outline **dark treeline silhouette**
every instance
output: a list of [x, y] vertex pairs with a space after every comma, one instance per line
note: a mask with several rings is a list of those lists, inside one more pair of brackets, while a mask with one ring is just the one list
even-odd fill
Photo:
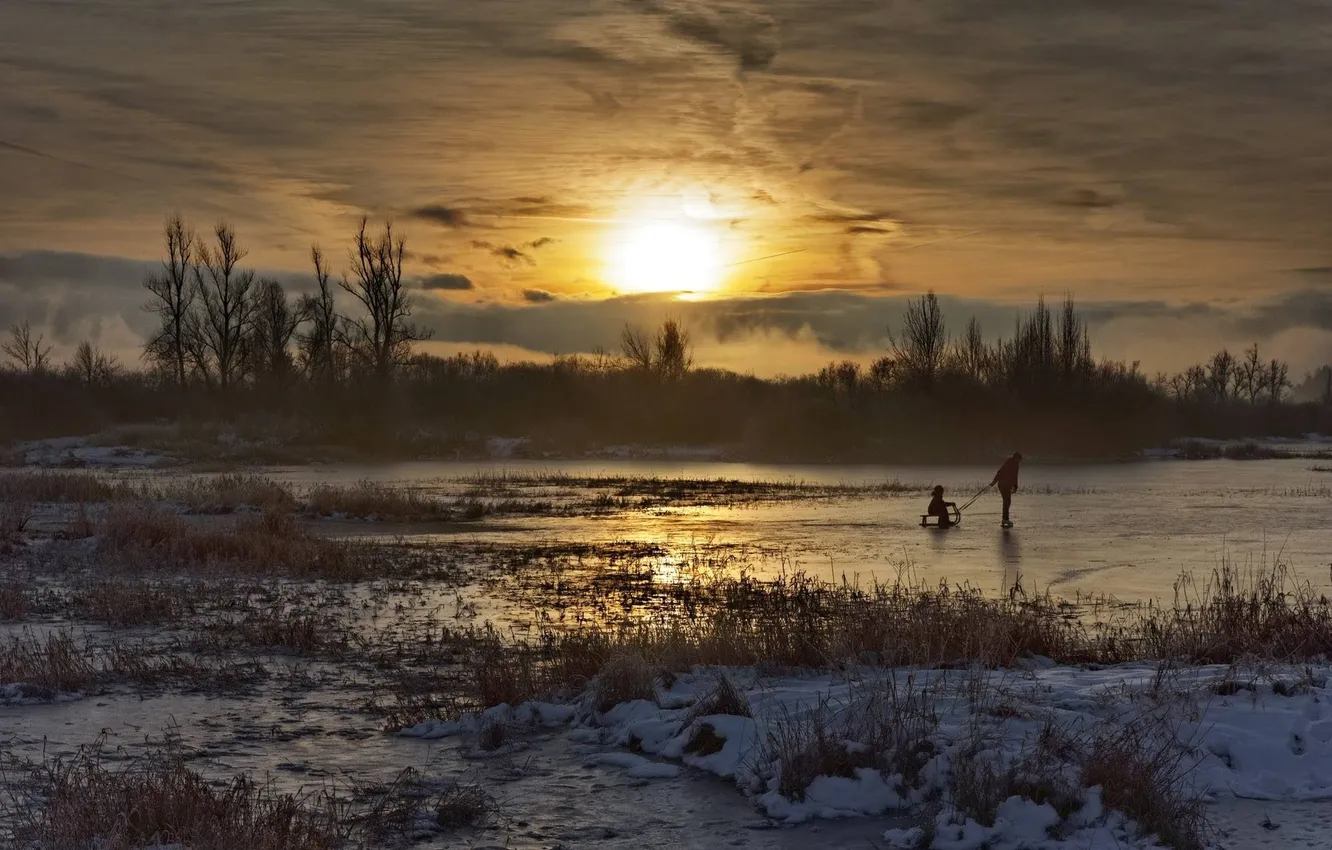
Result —
[[1176, 375], [1145, 376], [1136, 364], [1095, 359], [1087, 325], [1070, 297], [1054, 311], [1041, 299], [1004, 337], [988, 338], [974, 318], [955, 334], [933, 292], [911, 301], [885, 355], [866, 368], [853, 361], [833, 363], [813, 375], [767, 380], [693, 365], [690, 334], [673, 319], [653, 330], [625, 327], [619, 352], [559, 357], [552, 362], [503, 364], [486, 352], [440, 358], [413, 350], [429, 334], [411, 323], [412, 301], [404, 274], [405, 242], [390, 225], [373, 234], [364, 219], [352, 240], [347, 272], [336, 277], [323, 252], [312, 249], [313, 291], [296, 298], [242, 265], [247, 252], [225, 223], [202, 239], [177, 215], [166, 222], [163, 266], [145, 282], [146, 308], [159, 322], [143, 351], [144, 368], [127, 368], [85, 341], [63, 368], [51, 364], [51, 346], [25, 322], [11, 328], [0, 385], [5, 410], [0, 441], [81, 434], [123, 424], [161, 422], [190, 427], [227, 423], [256, 437], [316, 449], [334, 448], [365, 456], [450, 456], [477, 449], [489, 436], [529, 437], [531, 451], [572, 454], [613, 445], [714, 445], [754, 459], [817, 461], [952, 461], [989, 459], [1018, 447], [1035, 457], [1094, 458], [1120, 456], [1179, 437], [1295, 436], [1332, 427], [1332, 371], [1325, 392], [1308, 392], [1324, 372], [1307, 377], [1296, 402], [1286, 364], [1263, 358], [1255, 345], [1237, 357], [1226, 350]]

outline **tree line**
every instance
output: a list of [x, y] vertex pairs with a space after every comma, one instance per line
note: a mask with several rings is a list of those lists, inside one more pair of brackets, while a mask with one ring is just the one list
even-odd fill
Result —
[[1041, 296], [1031, 312], [1016, 319], [1013, 336], [988, 342], [977, 319], [972, 316], [961, 335], [952, 336], [937, 295], [931, 292], [907, 303], [900, 333], [890, 335], [890, 351], [866, 368], [854, 361], [832, 362], [818, 373], [817, 382], [831, 391], [854, 391], [859, 388], [920, 394], [984, 390], [1002, 392], [1031, 401], [1133, 392], [1150, 393], [1185, 404], [1276, 404], [1285, 400], [1292, 385], [1288, 363], [1278, 358], [1264, 359], [1256, 342], [1238, 358], [1226, 348], [1178, 373], [1159, 372], [1149, 379], [1141, 370], [1140, 364], [1093, 358], [1091, 334], [1072, 296], [1067, 296], [1059, 310], [1051, 310]]
[[487, 351], [441, 358], [418, 351], [430, 334], [412, 322], [411, 282], [405, 275], [406, 242], [390, 223], [375, 231], [362, 219], [340, 269], [317, 247], [311, 248], [311, 285], [298, 297], [244, 265], [248, 253], [225, 222], [200, 236], [178, 215], [164, 225], [164, 260], [145, 281], [146, 309], [157, 321], [142, 350], [147, 369], [128, 368], [86, 341], [63, 367], [52, 365], [52, 346], [23, 321], [0, 348], [8, 364], [0, 373], [0, 398], [19, 399], [0, 439], [78, 432], [120, 422], [279, 418], [313, 444], [399, 445], [422, 454], [486, 435], [531, 437], [554, 452], [623, 443], [708, 443], [750, 446], [763, 459], [940, 460], [1017, 445], [1091, 457], [1122, 453], [1176, 437], [1295, 434], [1332, 429], [1332, 370], [1321, 403], [1294, 403], [1288, 365], [1251, 347], [1239, 357], [1224, 351], [1177, 374], [1144, 375], [1139, 364], [1096, 358], [1087, 322], [1071, 296], [1052, 309], [1042, 297], [1003, 335], [992, 335], [973, 317], [955, 329], [934, 292], [910, 300], [881, 357], [866, 365], [846, 359], [811, 374], [768, 380], [696, 366], [689, 330], [670, 318], [653, 328], [624, 327], [617, 351], [558, 357], [547, 363], [501, 363]]
[[[146, 308], [158, 318], [158, 328], [145, 344], [144, 357], [181, 387], [192, 381], [225, 390], [247, 381], [282, 384], [298, 372], [315, 381], [330, 381], [357, 372], [385, 378], [411, 355], [411, 344], [428, 338], [430, 334], [410, 322], [412, 302], [404, 277], [405, 240], [387, 223], [381, 233], [372, 234], [364, 217], [353, 239], [350, 270], [335, 280], [320, 247], [310, 249], [317, 291], [292, 301], [278, 281], [257, 276], [241, 265], [247, 254], [229, 224], [218, 223], [208, 240], [196, 234], [180, 216], [172, 216], [164, 229], [166, 256], [161, 269], [143, 284], [151, 297]], [[334, 286], [350, 295], [361, 310], [355, 314], [338, 311]]]

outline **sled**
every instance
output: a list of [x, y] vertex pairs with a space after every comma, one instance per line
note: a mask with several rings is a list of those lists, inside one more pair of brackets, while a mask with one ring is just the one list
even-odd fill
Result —
[[961, 512], [956, 508], [950, 509], [952, 524], [945, 527], [938, 522], [938, 517], [929, 514], [921, 515], [920, 520], [920, 526], [923, 528], [935, 528], [946, 529], [955, 527], [961, 524]]

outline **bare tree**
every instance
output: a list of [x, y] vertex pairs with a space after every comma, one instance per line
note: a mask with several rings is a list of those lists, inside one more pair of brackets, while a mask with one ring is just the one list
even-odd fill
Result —
[[1085, 322], [1078, 313], [1072, 295], [1067, 295], [1059, 318], [1056, 342], [1056, 358], [1059, 365], [1060, 378], [1066, 386], [1073, 383], [1075, 379], [1089, 372], [1092, 364], [1090, 349], [1090, 338]]
[[675, 319], [666, 319], [657, 334], [655, 340], [655, 364], [657, 373], [663, 380], [674, 381], [684, 376], [693, 365], [692, 344], [689, 335]]
[[408, 322], [412, 309], [411, 299], [404, 285], [403, 264], [406, 240], [393, 234], [392, 224], [386, 224], [382, 236], [374, 237], [367, 232], [368, 219], [363, 218], [356, 235], [352, 257], [354, 280], [341, 280], [339, 285], [357, 299], [363, 307], [365, 316], [349, 318], [350, 343], [380, 379], [388, 378], [396, 364], [403, 362], [409, 357], [412, 343], [429, 339], [430, 333]]
[[251, 370], [266, 381], [282, 383], [293, 371], [293, 361], [290, 347], [297, 328], [303, 319], [299, 306], [294, 307], [288, 300], [284, 289], [279, 282], [266, 278], [259, 280], [253, 296], [254, 312], [247, 352], [251, 360]]
[[245, 348], [255, 314], [255, 303], [251, 295], [255, 276], [252, 270], [243, 270], [238, 266], [248, 252], [239, 244], [233, 229], [223, 221], [215, 227], [216, 248], [200, 243], [196, 249], [198, 260], [194, 276], [199, 308], [191, 313], [187, 341], [192, 344], [191, 352], [196, 366], [208, 381], [215, 381], [220, 388], [226, 389], [243, 379], [246, 363]]
[[73, 359], [68, 367], [68, 371], [77, 379], [89, 386], [103, 385], [109, 383], [119, 370], [119, 365], [115, 358], [101, 351], [86, 339], [77, 348]]
[[621, 341], [621, 350], [622, 356], [628, 367], [649, 374], [655, 372], [655, 355], [652, 343], [641, 328], [627, 326], [622, 330]]
[[896, 384], [899, 372], [899, 364], [891, 355], [876, 359], [871, 365], [868, 375], [869, 382], [876, 388], [880, 390], [887, 390]]
[[52, 346], [48, 344], [43, 345], [44, 335], [40, 334], [34, 337], [29, 323], [26, 319], [21, 323], [11, 325], [9, 342], [0, 345], [0, 349], [13, 363], [16, 368], [27, 373], [40, 373], [46, 371], [50, 364], [49, 357]]
[[895, 356], [908, 378], [927, 388], [933, 386], [947, 348], [946, 328], [941, 308], [934, 292], [930, 291], [919, 299], [909, 302], [905, 315], [901, 342], [889, 335]]
[[984, 381], [989, 365], [990, 353], [985, 344], [978, 318], [972, 317], [969, 322], [965, 333], [957, 348], [956, 358], [963, 372], [969, 377], [978, 382]]
[[863, 381], [861, 365], [853, 361], [847, 361], [833, 362], [824, 367], [816, 377], [817, 383], [830, 393], [835, 401], [845, 400], [854, 408], [860, 395], [859, 391]]
[[1277, 359], [1272, 359], [1269, 363], [1265, 372], [1264, 384], [1270, 402], [1274, 404], [1280, 402], [1286, 389], [1291, 388], [1288, 364]]
[[1230, 399], [1236, 372], [1236, 361], [1233, 355], [1227, 350], [1214, 354], [1207, 367], [1206, 385], [1210, 395], [1216, 400], [1223, 402]]
[[297, 334], [298, 355], [301, 366], [308, 377], [319, 380], [329, 380], [337, 373], [335, 349], [339, 326], [332, 281], [328, 267], [320, 249], [316, 246], [310, 250], [318, 289], [316, 294], [302, 296], [298, 310], [299, 314], [308, 321], [307, 331]]
[[1234, 382], [1236, 390], [1236, 395], [1246, 397], [1249, 404], [1256, 404], [1263, 393], [1265, 388], [1267, 375], [1265, 365], [1260, 358], [1258, 345], [1256, 343], [1246, 350], [1244, 359], [1236, 364]]
[[180, 215], [168, 217], [164, 230], [167, 253], [161, 272], [149, 276], [143, 285], [153, 296], [144, 309], [159, 317], [159, 328], [145, 345], [144, 354], [145, 358], [170, 371], [178, 387], [185, 385], [187, 356], [192, 346], [189, 337], [191, 329], [190, 317], [196, 296], [194, 282], [197, 272], [196, 238], [193, 230], [187, 226]]

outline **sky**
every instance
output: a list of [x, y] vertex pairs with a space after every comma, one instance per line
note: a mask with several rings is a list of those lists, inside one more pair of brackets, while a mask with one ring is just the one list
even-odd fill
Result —
[[1332, 7], [1318, 0], [438, 0], [4, 0], [0, 5], [0, 323], [29, 319], [65, 352], [87, 337], [131, 360], [149, 326], [141, 280], [159, 259], [163, 218], [178, 211], [203, 232], [223, 218], [235, 226], [256, 268], [298, 288], [309, 285], [308, 252], [314, 242], [339, 264], [361, 215], [407, 235], [418, 320], [435, 331], [431, 351], [493, 348], [509, 359], [614, 348], [622, 326], [678, 315], [693, 331], [700, 362], [764, 374], [807, 372], [834, 358], [867, 360], [881, 353], [905, 299], [933, 288], [944, 298], [955, 330], [975, 314], [991, 337], [1010, 330], [1018, 307], [1071, 294], [1089, 309], [1098, 353], [1174, 370], [1224, 344], [1236, 350], [1256, 341], [1300, 371], [1332, 359]]

